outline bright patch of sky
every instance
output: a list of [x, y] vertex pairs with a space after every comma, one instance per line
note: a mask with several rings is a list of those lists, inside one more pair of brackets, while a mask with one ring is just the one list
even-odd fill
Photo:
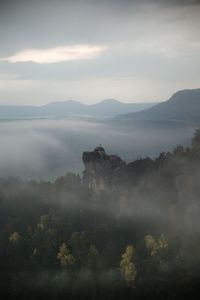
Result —
[[41, 64], [48, 64], [69, 61], [85, 59], [91, 59], [95, 58], [98, 54], [105, 50], [106, 48], [105, 46], [81, 45], [76, 45], [72, 46], [66, 46], [47, 49], [26, 49], [16, 53], [13, 56], [3, 57], [0, 58], [1, 61], [7, 61], [12, 63], [23, 62], [31, 62]]
[[180, 89], [200, 87], [200, 2], [196, 0], [165, 0], [99, 0], [34, 0], [9, 0], [0, 2], [0, 104], [43, 104], [48, 102], [72, 99], [81, 101], [88, 104], [100, 101], [106, 98], [115, 98], [125, 102], [152, 102], [166, 100], [175, 92]]

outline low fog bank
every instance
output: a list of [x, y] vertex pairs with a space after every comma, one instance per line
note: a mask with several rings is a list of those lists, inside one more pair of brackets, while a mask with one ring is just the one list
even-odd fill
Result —
[[185, 145], [189, 143], [195, 129], [194, 127], [168, 126], [160, 126], [159, 124], [155, 126], [132, 124], [125, 124], [118, 122], [114, 122], [103, 120], [65, 119], [42, 119], [40, 120], [32, 120], [4, 121], [0, 122], [0, 134], [1, 138], [0, 159], [0, 177], [17, 176], [28, 179], [46, 179], [51, 180], [70, 171], [82, 174], [83, 167], [81, 159], [83, 151], [91, 151], [99, 144], [103, 145], [108, 153], [118, 154], [122, 158], [127, 161], [131, 161], [137, 158], [148, 156], [154, 157], [163, 151], [170, 150], [179, 144]]
[[[137, 160], [141, 167], [136, 169], [124, 180], [121, 175], [117, 184], [111, 181], [105, 176], [108, 183], [107, 188], [100, 190], [97, 185], [91, 188], [81, 180], [80, 176], [70, 173], [58, 178], [54, 182], [21, 180], [17, 178], [0, 179], [0, 202], [1, 206], [0, 215], [0, 292], [13, 297], [5, 299], [26, 299], [31, 295], [32, 299], [110, 299], [183, 299], [186, 292], [189, 299], [198, 299], [191, 296], [199, 292], [200, 254], [200, 223], [199, 219], [200, 209], [200, 189], [199, 185], [200, 171], [200, 130], [196, 130], [189, 148], [180, 146], [167, 153], [162, 153], [153, 160], [149, 159]], [[96, 123], [96, 129], [101, 125]]]

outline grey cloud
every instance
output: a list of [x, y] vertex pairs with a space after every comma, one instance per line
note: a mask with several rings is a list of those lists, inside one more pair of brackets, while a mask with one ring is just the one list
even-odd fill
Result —
[[137, 1], [60, 1], [20, 1], [14, 1], [4, 6], [1, 2], [0, 23], [1, 25], [0, 34], [5, 44], [1, 42], [1, 51], [10, 53], [14, 48], [16, 51], [28, 47], [49, 47], [55, 44], [89, 42], [112, 42], [129, 38], [129, 32], [133, 34], [143, 28], [146, 22], [145, 17], [152, 16], [152, 12], [148, 10], [152, 3], [157, 5], [157, 9], [153, 6], [155, 13], [159, 6], [159, 3], [171, 3], [167, 1]]
[[[39, 66], [28, 63], [22, 64], [12, 64], [0, 62], [0, 99], [14, 102], [10, 90], [13, 89], [13, 98], [16, 94], [17, 102], [20, 98], [19, 89], [13, 87], [13, 80], [37, 80], [40, 87], [45, 86], [49, 80], [58, 81], [77, 81], [77, 90], [79, 90], [81, 80], [91, 80], [91, 86], [95, 79], [111, 82], [115, 79], [123, 78], [123, 83], [127, 78], [127, 86], [132, 78], [145, 82], [146, 80], [161, 81], [166, 85], [167, 94], [160, 94], [160, 99], [166, 99], [174, 90], [169, 93], [172, 82], [176, 82], [177, 89], [191, 87], [199, 81], [200, 76], [198, 64], [200, 49], [200, 37], [199, 1], [159, 1], [155, 0], [149, 1], [134, 1], [128, 0], [124, 1], [112, 0], [94, 1], [90, 0], [76, 1], [53, 0], [33, 1], [15, 0], [17, 1], [0, 1], [0, 57], [13, 55], [18, 51], [29, 48], [45, 49], [60, 46], [85, 43], [103, 45], [108, 45], [110, 49], [94, 60], [62, 63], [49, 66]], [[36, 91], [25, 93], [26, 86], [21, 103], [34, 101], [32, 96]], [[139, 92], [133, 90], [128, 97], [124, 94], [125, 100], [135, 98]], [[41, 90], [41, 94], [36, 97], [42, 99], [44, 94], [49, 95], [48, 91]], [[147, 99], [148, 91], [143, 87], [143, 99]], [[10, 87], [6, 97], [3, 86], [9, 86], [10, 82]], [[96, 90], [97, 97], [101, 98], [102, 90]], [[80, 88], [79, 98], [84, 98], [83, 92]], [[68, 90], [68, 95], [74, 95], [73, 90]], [[115, 97], [107, 90], [108, 97]], [[157, 90], [158, 83], [151, 88]], [[123, 87], [119, 95], [123, 95]], [[56, 90], [59, 98], [60, 91]], [[115, 90], [114, 84], [111, 90]]]

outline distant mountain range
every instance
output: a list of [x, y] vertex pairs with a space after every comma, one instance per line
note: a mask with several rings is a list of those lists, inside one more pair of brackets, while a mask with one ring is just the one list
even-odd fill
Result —
[[109, 117], [116, 116], [120, 114], [126, 114], [143, 110], [152, 106], [156, 103], [123, 103], [117, 100], [113, 99], [107, 99], [103, 101], [96, 104], [87, 105], [77, 101], [71, 100], [59, 102], [53, 102], [46, 105], [40, 106], [30, 106], [0, 105], [0, 119], [6, 119], [29, 118], [55, 117], [76, 116], [100, 116]]
[[192, 90], [186, 89], [188, 90], [183, 90], [179, 91], [172, 95], [172, 97], [168, 100], [141, 111], [118, 116], [116, 119], [132, 121], [130, 120], [149, 121], [175, 121], [180, 122], [178, 121], [191, 122], [200, 122], [200, 89], [190, 89]]
[[200, 122], [200, 89], [189, 89], [176, 92], [169, 100], [157, 104], [153, 103], [123, 103], [114, 99], [107, 99], [99, 103], [88, 105], [82, 103], [78, 101], [71, 100], [59, 102], [54, 102], [41, 106], [24, 106], [4, 105], [0, 106], [0, 119], [38, 118], [74, 116], [107, 117], [115, 117], [116, 120], [133, 121], [153, 121], [166, 122], [173, 121], [178, 122], [182, 121], [187, 122]]

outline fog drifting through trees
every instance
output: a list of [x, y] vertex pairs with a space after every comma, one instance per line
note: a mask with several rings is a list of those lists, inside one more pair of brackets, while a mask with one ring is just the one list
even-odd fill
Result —
[[41, 182], [22, 180], [18, 178], [0, 179], [0, 201], [1, 205], [0, 220], [0, 254], [0, 293], [7, 299], [26, 299], [30, 294], [33, 299], [117, 299], [176, 299], [186, 295], [193, 300], [198, 292], [199, 282], [200, 242], [199, 238], [200, 228], [199, 216], [200, 210], [199, 198], [200, 194], [199, 184], [200, 168], [200, 131], [197, 131], [190, 148], [179, 146], [171, 152], [164, 152], [154, 159], [142, 159], [135, 161], [136, 167], [133, 173], [128, 176], [126, 182], [121, 176], [117, 184], [110, 182], [106, 189], [100, 191], [94, 188], [88, 188], [77, 174], [70, 173], [58, 178], [53, 182], [45, 181]]
[[69, 171], [82, 174], [83, 166], [81, 160], [82, 152], [86, 150], [91, 150], [101, 143], [105, 148], [108, 153], [114, 153], [119, 155], [128, 162], [140, 157], [150, 156], [154, 157], [163, 151], [167, 151], [180, 144], [186, 145], [190, 143], [191, 137], [196, 127], [188, 127], [172, 125], [168, 125], [164, 126], [159, 124], [147, 125], [137, 124], [126, 124], [105, 120], [67, 119], [20, 120], [4, 121], [0, 122], [1, 147], [0, 152], [0, 177], [17, 176], [28, 179], [53, 179]]

